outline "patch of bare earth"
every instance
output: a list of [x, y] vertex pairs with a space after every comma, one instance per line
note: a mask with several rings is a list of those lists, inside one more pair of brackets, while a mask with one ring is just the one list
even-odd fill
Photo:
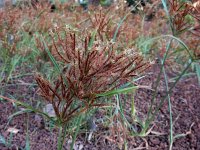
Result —
[[[174, 125], [174, 135], [181, 134], [187, 134], [186, 136], [178, 138], [174, 141], [173, 150], [196, 150], [200, 149], [200, 88], [196, 76], [182, 79], [173, 90], [171, 97]], [[0, 134], [8, 140], [10, 136], [6, 129], [13, 127], [20, 130], [17, 134], [14, 134], [11, 142], [12, 146], [9, 148], [0, 143], [0, 150], [6, 150], [13, 149], [11, 150], [24, 149], [26, 142], [26, 136], [28, 132], [30, 139], [30, 143], [31, 149], [38, 150], [56, 150], [58, 130], [47, 128], [45, 122], [44, 118], [34, 113], [26, 113], [13, 118], [8, 125], [8, 119], [10, 115], [19, 110], [19, 106], [17, 109], [13, 104], [5, 101], [0, 101]], [[153, 133], [149, 134], [146, 138], [142, 139], [139, 137], [133, 137], [129, 139], [128, 149], [132, 150], [139, 147], [144, 147], [144, 149], [157, 150], [169, 149], [169, 114], [167, 101], [165, 101], [164, 105], [161, 109], [153, 124]], [[86, 141], [88, 134], [83, 133], [78, 136], [74, 149], [81, 150], [81, 149], [90, 150], [118, 149], [118, 146], [105, 138], [105, 133], [109, 132], [107, 128], [99, 127], [98, 130], [90, 142]], [[8, 96], [14, 94], [21, 96], [22, 101], [27, 101], [36, 107], [38, 97], [36, 93], [36, 86], [32, 86], [28, 88], [24, 85], [17, 86], [13, 84], [13, 85], [2, 88], [4, 92]], [[152, 91], [145, 89], [139, 89], [135, 95], [135, 101], [138, 115], [142, 117], [146, 114], [147, 106], [149, 105], [152, 95]], [[147, 76], [140, 84], [147, 85], [152, 85], [152, 82], [155, 81], [156, 77], [152, 75]], [[165, 94], [162, 84], [159, 89], [159, 94], [156, 101], [159, 101]], [[25, 83], [31, 82], [34, 78], [30, 77], [25, 77], [21, 79]], [[64, 149], [69, 149], [70, 140], [68, 137]]]

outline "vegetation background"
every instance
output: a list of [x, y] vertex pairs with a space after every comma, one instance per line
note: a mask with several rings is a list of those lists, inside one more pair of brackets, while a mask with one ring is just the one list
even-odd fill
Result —
[[171, 0], [127, 1], [110, 1], [106, 0], [98, 1], [50, 1], [25, 0], [21, 1], [0, 1], [0, 27], [0, 149], [42, 149], [57, 150], [66, 149], [131, 149], [199, 149], [200, 141], [199, 131], [200, 127], [200, 111], [199, 107], [200, 90], [199, 86], [200, 80], [200, 66], [199, 62], [200, 54], [200, 5], [200, 1]]

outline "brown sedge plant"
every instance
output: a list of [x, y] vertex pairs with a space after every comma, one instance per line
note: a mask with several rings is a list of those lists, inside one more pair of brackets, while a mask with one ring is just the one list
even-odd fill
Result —
[[[58, 62], [62, 62], [64, 65], [61, 70], [63, 71], [58, 75], [53, 83], [44, 78], [40, 75], [36, 75], [35, 78], [39, 87], [41, 96], [49, 103], [53, 106], [56, 116], [57, 120], [60, 122], [61, 126], [69, 123], [73, 119], [93, 108], [101, 107], [107, 105], [101, 101], [101, 96], [97, 95], [111, 91], [119, 87], [123, 83], [127, 83], [130, 79], [139, 75], [149, 67], [149, 63], [145, 62], [142, 57], [138, 53], [128, 56], [124, 53], [115, 49], [114, 43], [110, 42], [103, 42], [94, 37], [89, 34], [83, 37], [77, 37], [75, 33], [63, 31], [63, 29], [56, 28], [50, 33], [51, 38], [51, 42], [47, 41], [52, 44], [48, 45], [48, 48], [52, 55]], [[37, 45], [41, 51], [45, 51], [45, 44], [38, 39], [36, 39], [38, 44]]]
[[[171, 18], [173, 27], [176, 32], [175, 35], [181, 37], [182, 40], [185, 41], [196, 59], [200, 58], [199, 57], [199, 48], [198, 41], [199, 43], [200, 24], [199, 26], [200, 16], [199, 14], [200, 10], [200, 4], [198, 1], [194, 1], [190, 3], [188, 2], [182, 2], [182, 3], [177, 0], [173, 1], [169, 1], [170, 15], [172, 16]], [[190, 19], [190, 20], [187, 19], [191, 18]]]
[[2, 47], [8, 50], [9, 55], [12, 55], [17, 52], [16, 45], [20, 40], [22, 38], [17, 34], [18, 30], [19, 32], [20, 26], [19, 20], [21, 20], [22, 14], [22, 12], [20, 10], [12, 8], [8, 6], [4, 8], [6, 9], [0, 12], [0, 31], [1, 29], [0, 36], [1, 34], [0, 39], [2, 42]]
[[[85, 40], [80, 44], [81, 40], [77, 38], [75, 34], [71, 33], [66, 33], [65, 37], [63, 38], [59, 35], [58, 31], [54, 31], [57, 36], [57, 40], [52, 35], [52, 42], [51, 53], [55, 58], [58, 61], [62, 62], [66, 67], [63, 68], [62, 74], [57, 77], [56, 81], [54, 86], [40, 76], [36, 76], [36, 80], [40, 88], [41, 94], [48, 102], [52, 103], [56, 113], [56, 116], [63, 122], [69, 121], [71, 117], [75, 116], [87, 110], [92, 107], [100, 106], [102, 105], [97, 102], [98, 98], [96, 95], [102, 93], [110, 91], [118, 87], [121, 83], [125, 82], [129, 79], [138, 75], [149, 67], [148, 63], [144, 62], [142, 56], [138, 55], [137, 53], [129, 57], [121, 51], [120, 53], [113, 49], [113, 43], [106, 43], [106, 45], [102, 45], [102, 42], [94, 41], [93, 45], [90, 49], [88, 43], [92, 40], [90, 36], [85, 37]], [[70, 106], [76, 98], [81, 103], [75, 108], [71, 110]], [[61, 101], [66, 102], [62, 110], [59, 109], [61, 105]], [[44, 50], [44, 45], [40, 44], [38, 48]]]

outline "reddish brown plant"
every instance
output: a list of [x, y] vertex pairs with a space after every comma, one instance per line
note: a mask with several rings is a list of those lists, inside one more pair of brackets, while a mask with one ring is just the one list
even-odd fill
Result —
[[[102, 106], [103, 104], [98, 102], [99, 97], [97, 95], [114, 89], [119, 87], [123, 83], [138, 75], [149, 67], [148, 63], [144, 62], [142, 57], [136, 53], [128, 57], [124, 52], [113, 49], [114, 45], [113, 43], [103, 43], [99, 41], [94, 41], [91, 46], [92, 37], [88, 36], [82, 41], [81, 39], [77, 38], [75, 34], [66, 34], [64, 38], [57, 34], [56, 39], [53, 35], [52, 40], [53, 46], [51, 46], [51, 52], [56, 59], [61, 62], [65, 64], [61, 75], [57, 79], [55, 86], [51, 86], [49, 82], [39, 76], [36, 76], [36, 80], [41, 90], [41, 93], [44, 98], [53, 105], [57, 116], [59, 118], [64, 122], [69, 121], [72, 117], [84, 112], [90, 108], [96, 106]], [[44, 45], [40, 44], [40, 49], [44, 50]], [[76, 108], [71, 106], [76, 100]]]

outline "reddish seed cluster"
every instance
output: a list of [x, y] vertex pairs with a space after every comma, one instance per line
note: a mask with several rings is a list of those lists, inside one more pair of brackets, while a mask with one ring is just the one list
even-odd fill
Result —
[[[49, 82], [39, 76], [36, 76], [36, 80], [41, 90], [41, 94], [53, 105], [56, 110], [56, 115], [61, 118], [64, 122], [69, 120], [73, 116], [79, 113], [87, 110], [88, 108], [96, 106], [102, 106], [97, 101], [98, 97], [96, 97], [96, 93], [97, 94], [112, 90], [118, 87], [121, 83], [131, 79], [132, 77], [136, 76], [145, 70], [149, 67], [148, 63], [144, 62], [142, 57], [136, 53], [136, 54], [129, 57], [125, 54], [114, 49], [112, 43], [103, 44], [99, 41], [94, 41], [91, 48], [89, 44], [92, 39], [91, 35], [86, 37], [83, 43], [73, 34], [66, 34], [64, 38], [61, 38], [58, 33], [56, 38], [52, 36], [53, 45], [51, 48], [51, 52], [56, 59], [64, 63], [66, 67], [63, 70], [62, 74], [58, 78], [55, 84], [55, 87], [51, 86]], [[72, 104], [74, 100], [78, 100], [80, 102], [76, 108], [72, 109], [70, 105]], [[61, 101], [65, 102], [62, 111], [59, 111]], [[41, 43], [39, 49], [44, 49]]]

